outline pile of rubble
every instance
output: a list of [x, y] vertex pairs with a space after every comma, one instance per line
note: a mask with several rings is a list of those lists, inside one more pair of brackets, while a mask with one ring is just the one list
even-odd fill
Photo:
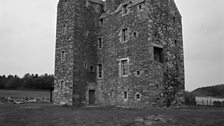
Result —
[[138, 117], [133, 120], [133, 122], [129, 123], [128, 126], [148, 126], [159, 125], [163, 125], [174, 124], [175, 122], [176, 121], [172, 118], [164, 115], [149, 115], [151, 116], [142, 117]]
[[50, 101], [49, 98], [40, 98], [26, 97], [1, 97], [0, 95], [0, 104], [19, 104], [34, 103], [48, 103]]

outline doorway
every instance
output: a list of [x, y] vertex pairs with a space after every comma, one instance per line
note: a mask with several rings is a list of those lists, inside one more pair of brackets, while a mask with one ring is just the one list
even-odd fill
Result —
[[91, 105], [95, 104], [95, 90], [89, 90], [89, 104]]

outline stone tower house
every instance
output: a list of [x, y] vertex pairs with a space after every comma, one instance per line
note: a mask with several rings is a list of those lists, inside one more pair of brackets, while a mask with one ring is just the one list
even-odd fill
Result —
[[55, 64], [55, 78], [54, 91], [53, 95], [55, 104], [62, 102], [71, 105], [87, 105], [91, 104], [106, 105], [129, 106], [152, 105], [157, 104], [161, 95], [162, 86], [164, 82], [164, 68], [168, 66], [178, 73], [179, 86], [179, 90], [184, 90], [184, 67], [183, 48], [182, 27], [181, 16], [173, 0], [108, 0], [104, 1], [98, 0], [59, 0], [57, 16], [57, 26]]

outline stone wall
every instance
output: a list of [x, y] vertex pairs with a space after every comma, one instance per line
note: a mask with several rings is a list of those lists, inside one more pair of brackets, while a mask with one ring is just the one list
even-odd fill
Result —
[[[97, 52], [96, 47], [97, 49], [97, 37], [99, 25], [99, 18], [102, 12], [103, 8], [104, 7], [100, 4], [93, 2], [89, 1], [89, 3], [87, 3], [83, 4], [83, 1], [79, 1], [75, 3], [79, 5], [76, 8], [75, 25], [74, 30], [75, 28], [75, 46], [78, 46], [79, 52], [78, 50], [74, 50], [74, 73], [73, 98], [73, 104], [76, 105], [88, 104], [88, 100], [87, 102], [88, 96], [88, 90], [89, 84], [95, 85], [96, 81], [96, 68], [97, 62], [96, 58]], [[90, 71], [90, 67], [93, 67], [93, 71]], [[86, 63], [86, 67], [85, 69], [85, 65]], [[93, 87], [90, 89], [94, 89]]]
[[[75, 9], [73, 6], [75, 4], [68, 0], [66, 4], [64, 1], [59, 1], [58, 5], [57, 20], [56, 44], [55, 63], [55, 80], [53, 97], [56, 104], [58, 104], [61, 102], [63, 102], [67, 104], [72, 105], [72, 101], [73, 95], [72, 97], [73, 91], [73, 71], [74, 61], [73, 57], [74, 53], [73, 49], [77, 47], [74, 46], [74, 28], [73, 30], [74, 25], [73, 21], [74, 17], [74, 13], [71, 11]], [[62, 58], [62, 51], [64, 51], [64, 61]]]
[[[183, 56], [183, 50], [181, 17], [178, 12], [177, 8], [173, 2], [163, 1], [144, 0], [140, 1], [134, 1], [128, 5], [128, 14], [124, 16], [122, 14], [122, 8], [117, 8], [109, 13], [102, 16], [106, 23], [101, 28], [101, 32], [104, 44], [103, 49], [98, 51], [98, 62], [103, 63], [104, 68], [104, 78], [99, 80], [98, 79], [99, 102], [100, 104], [111, 105], [133, 106], [146, 105], [156, 105], [160, 100], [161, 90], [163, 82], [163, 68], [167, 65], [174, 66], [176, 62], [180, 71], [181, 89], [184, 89], [184, 79]], [[129, 77], [119, 77], [119, 59], [128, 57], [130, 59], [129, 70]], [[163, 53], [164, 61], [161, 63], [154, 60], [154, 47], [158, 47], [163, 48]], [[123, 28], [129, 28], [129, 42], [121, 43], [119, 34]], [[124, 100], [123, 95], [124, 90], [128, 92], [128, 100]], [[141, 99], [137, 101], [136, 96], [137, 92], [141, 95]], [[141, 76], [137, 76], [137, 71], [140, 71]], [[137, 37], [133, 37], [136, 32]], [[123, 4], [128, 3], [125, 0]], [[175, 21], [173, 21], [173, 17], [175, 17]]]
[[[87, 1], [79, 0], [74, 1], [72, 0], [60, 0], [58, 4], [57, 25], [56, 53], [55, 66], [55, 72], [54, 101], [57, 105], [61, 102], [71, 105], [81, 105], [87, 103], [86, 99], [87, 99], [86, 91], [88, 87], [88, 83], [96, 83], [96, 73], [95, 69], [96, 65], [96, 45], [98, 26], [98, 19], [102, 12], [103, 7], [101, 3], [95, 2], [91, 0]], [[61, 59], [61, 51], [65, 51], [65, 59], [63, 62]], [[94, 71], [90, 71], [90, 67], [92, 67]], [[64, 84], [61, 84], [61, 81], [64, 81]]]
[[[57, 31], [55, 70], [55, 82], [54, 99], [55, 103], [64, 102], [71, 105], [89, 105], [89, 90], [95, 90], [95, 104], [106, 105], [129, 106], [133, 107], [158, 105], [161, 100], [161, 95], [164, 78], [163, 79], [164, 68], [167, 66], [179, 72], [180, 90], [184, 90], [184, 71], [183, 48], [182, 27], [181, 16], [173, 0], [107, 0], [105, 4], [99, 0], [66, 0], [60, 0], [58, 6]], [[121, 59], [128, 58], [129, 62], [129, 71], [127, 77], [121, 77], [119, 68]], [[103, 64], [103, 78], [97, 78], [97, 64]], [[122, 42], [122, 31], [127, 27], [127, 42]], [[98, 38], [102, 38], [102, 48], [98, 48]], [[61, 62], [61, 52], [65, 50], [65, 60]], [[61, 87], [61, 80], [65, 81], [64, 87]], [[127, 91], [127, 99], [124, 99], [124, 92]], [[126, 10], [127, 14], [124, 13], [124, 7], [127, 3]], [[176, 65], [178, 69], [174, 69]]]

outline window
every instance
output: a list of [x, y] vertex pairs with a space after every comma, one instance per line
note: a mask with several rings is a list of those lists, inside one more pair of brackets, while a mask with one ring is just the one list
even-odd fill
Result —
[[67, 27], [64, 23], [63, 28], [63, 35], [65, 35], [67, 31]]
[[122, 10], [122, 15], [124, 15], [128, 14], [128, 4], [124, 4]]
[[142, 5], [139, 5], [138, 8], [141, 9], [142, 9]]
[[62, 62], [65, 61], [66, 58], [66, 54], [64, 50], [61, 52], [61, 60]]
[[102, 38], [98, 38], [98, 48], [101, 49], [103, 45], [102, 44]]
[[98, 64], [97, 67], [97, 75], [98, 79], [102, 79], [103, 77], [103, 71], [102, 64]]
[[173, 21], [176, 22], [176, 19], [173, 15]]
[[128, 40], [128, 30], [129, 29], [125, 28], [123, 29], [122, 30], [122, 42], [127, 42]]
[[140, 93], [136, 93], [135, 98], [137, 100], [141, 100], [141, 94]]
[[101, 27], [104, 23], [104, 22], [103, 18], [101, 18], [99, 23]]
[[140, 77], [142, 72], [138, 70], [138, 72], [137, 70], [135, 76]]
[[123, 59], [121, 59], [120, 62], [120, 70], [119, 68], [120, 76], [123, 77], [127, 77], [129, 73], [129, 59], [127, 58]]
[[177, 45], [177, 40], [175, 40], [175, 45]]
[[137, 32], [133, 32], [133, 36], [135, 39], [138, 35], [138, 33]]
[[143, 9], [143, 5], [141, 4], [137, 6], [137, 10], [140, 11], [144, 10]]
[[89, 36], [89, 31], [86, 31], [86, 36]]
[[94, 72], [95, 71], [93, 66], [90, 66], [89, 70], [90, 68], [90, 72]]
[[158, 47], [154, 47], [154, 61], [156, 61], [162, 63], [163, 63], [163, 48]]
[[60, 83], [60, 88], [62, 91], [64, 84], [64, 80], [61, 80]]
[[159, 35], [157, 31], [154, 33], [155, 38], [158, 39], [159, 37]]
[[129, 92], [125, 91], [123, 93], [123, 98], [126, 102], [128, 99], [128, 93]]
[[140, 75], [140, 71], [137, 71], [137, 75], [139, 76]]
[[84, 61], [84, 68], [87, 69], [87, 65], [88, 66], [86, 61], [85, 63]]

